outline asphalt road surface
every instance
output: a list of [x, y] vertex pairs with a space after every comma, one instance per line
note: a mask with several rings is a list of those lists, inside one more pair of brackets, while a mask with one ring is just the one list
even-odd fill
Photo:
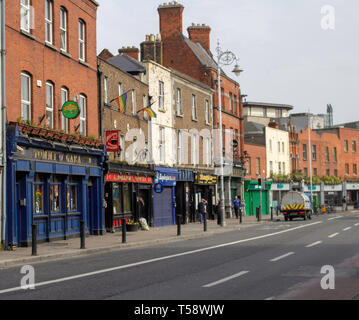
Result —
[[[121, 250], [84, 257], [33, 264], [35, 283], [33, 289], [21, 287], [21, 279], [30, 273], [21, 274], [21, 267], [0, 270], [0, 300], [13, 299], [29, 300], [34, 299], [49, 299], [54, 300], [71, 299], [168, 300], [231, 300], [258, 299], [262, 300], [281, 299], [359, 299], [359, 214], [336, 214], [328, 215], [314, 216], [312, 220], [297, 220], [264, 224], [234, 232], [229, 232], [205, 238], [172, 243], [165, 245], [142, 248]], [[327, 277], [324, 266], [332, 267], [334, 277], [325, 283], [335, 286], [328, 289], [322, 289], [323, 277]]]

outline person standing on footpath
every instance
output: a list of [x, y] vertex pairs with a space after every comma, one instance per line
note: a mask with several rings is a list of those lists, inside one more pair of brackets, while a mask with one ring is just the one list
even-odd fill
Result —
[[237, 197], [239, 196], [235, 196], [235, 197], [232, 203], [232, 206], [234, 209], [237, 220], [239, 216], [239, 212], [241, 207], [241, 202], [239, 198]]
[[201, 201], [198, 206], [200, 217], [200, 222], [202, 223], [204, 219], [204, 217], [207, 211], [207, 201], [203, 198], [202, 197]]

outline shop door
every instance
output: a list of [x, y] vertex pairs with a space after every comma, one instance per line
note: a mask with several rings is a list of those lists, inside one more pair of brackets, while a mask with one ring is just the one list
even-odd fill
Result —
[[155, 192], [154, 203], [154, 225], [157, 226], [163, 226], [170, 225], [174, 224], [173, 217], [172, 194], [172, 188], [166, 187], [164, 187], [163, 192], [159, 194]]

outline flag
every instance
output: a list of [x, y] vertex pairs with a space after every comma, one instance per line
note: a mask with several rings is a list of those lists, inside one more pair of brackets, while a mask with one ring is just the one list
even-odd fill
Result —
[[130, 90], [128, 90], [128, 91], [124, 93], [120, 96], [112, 100], [111, 101], [111, 102], [116, 101], [118, 105], [120, 114], [121, 113], [125, 113], [126, 112], [127, 96], [128, 92], [132, 91]]
[[151, 118], [156, 118], [157, 116], [157, 115], [151, 107], [154, 103], [151, 103], [150, 105], [138, 111], [138, 113], [143, 112], [141, 111], [146, 112], [147, 112], [148, 116]]

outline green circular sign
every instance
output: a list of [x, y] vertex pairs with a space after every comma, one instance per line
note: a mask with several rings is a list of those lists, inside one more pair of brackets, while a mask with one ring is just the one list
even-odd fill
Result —
[[80, 109], [78, 104], [76, 102], [72, 101], [68, 101], [64, 103], [62, 107], [62, 113], [64, 117], [70, 119], [74, 119], [78, 117], [80, 113]]

